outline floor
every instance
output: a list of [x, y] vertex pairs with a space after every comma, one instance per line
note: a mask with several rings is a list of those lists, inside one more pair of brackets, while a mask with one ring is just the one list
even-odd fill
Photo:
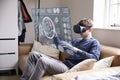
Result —
[[0, 80], [20, 80], [20, 75], [16, 75], [15, 70], [10, 70], [8, 71], [0, 71]]
[[12, 75], [10, 76], [0, 76], [0, 80], [19, 80], [20, 76]]

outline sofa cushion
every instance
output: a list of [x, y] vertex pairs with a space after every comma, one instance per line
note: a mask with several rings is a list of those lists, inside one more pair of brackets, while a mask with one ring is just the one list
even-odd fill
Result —
[[120, 55], [116, 55], [113, 60], [112, 65], [111, 63], [112, 68], [114, 66], [120, 66]]
[[31, 51], [33, 44], [20, 44], [18, 47], [19, 55], [26, 55]]
[[114, 58], [114, 56], [110, 56], [112, 57], [107, 57], [100, 60], [96, 62], [93, 68], [93, 69], [97, 69], [110, 67]]
[[44, 76], [43, 75], [42, 79], [38, 79], [41, 80], [51, 80], [52, 76], [46, 76], [48, 75]]
[[88, 70], [93, 68], [94, 64], [96, 61], [95, 59], [87, 59], [79, 63], [70, 69], [71, 70], [65, 71], [68, 72], [72, 72], [79, 71]]
[[32, 49], [32, 51], [36, 51], [44, 54], [54, 58], [59, 59], [59, 52], [60, 54], [59, 50], [56, 49], [46, 45], [42, 45], [40, 42], [36, 41], [34, 41]]

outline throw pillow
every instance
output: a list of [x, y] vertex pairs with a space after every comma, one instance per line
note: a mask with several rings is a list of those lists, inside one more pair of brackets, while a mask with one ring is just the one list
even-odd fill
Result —
[[74, 72], [79, 71], [88, 70], [93, 68], [94, 64], [96, 61], [95, 59], [87, 59], [79, 63], [70, 69], [71, 70], [65, 71], [68, 72]]
[[97, 69], [110, 67], [114, 58], [114, 56], [109, 56], [111, 57], [107, 57], [100, 60], [96, 62], [93, 68], [93, 69]]
[[54, 58], [59, 59], [59, 50], [58, 50], [47, 45], [43, 45], [39, 42], [38, 41], [34, 41], [32, 49], [32, 51], [36, 51], [42, 53], [46, 55]]
[[113, 60], [112, 65], [111, 63], [112, 68], [114, 66], [120, 66], [120, 55], [116, 55]]

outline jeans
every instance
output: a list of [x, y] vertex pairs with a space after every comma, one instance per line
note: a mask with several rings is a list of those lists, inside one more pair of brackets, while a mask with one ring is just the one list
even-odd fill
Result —
[[69, 69], [65, 64], [60, 61], [50, 57], [38, 52], [32, 51], [34, 52], [30, 52], [29, 55], [25, 68], [25, 70], [24, 70], [22, 75], [20, 79], [21, 80], [40, 80], [40, 79], [45, 73], [46, 72], [51, 75], [65, 72], [66, 71]]

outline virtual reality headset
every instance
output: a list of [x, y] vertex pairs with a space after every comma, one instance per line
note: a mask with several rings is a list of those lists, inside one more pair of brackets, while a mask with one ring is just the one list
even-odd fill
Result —
[[84, 32], [90, 28], [92, 27], [90, 26], [81, 26], [78, 24], [76, 25], [74, 25], [73, 28], [74, 32], [80, 34], [78, 33], [83, 33]]

